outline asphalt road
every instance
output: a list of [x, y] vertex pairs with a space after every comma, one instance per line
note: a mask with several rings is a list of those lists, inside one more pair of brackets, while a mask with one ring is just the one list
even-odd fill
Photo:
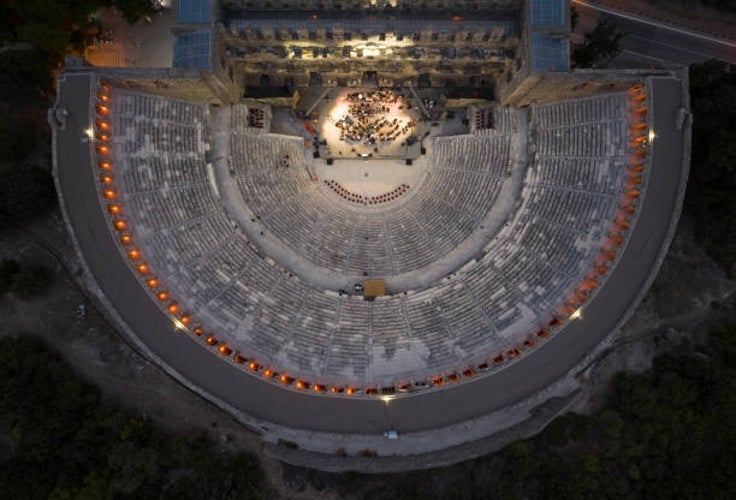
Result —
[[579, 0], [573, 0], [573, 4], [579, 13], [578, 34], [591, 31], [600, 17], [611, 18], [616, 21], [619, 30], [624, 36], [620, 43], [622, 49], [642, 56], [687, 65], [715, 58], [732, 63], [736, 63], [736, 42], [717, 39], [708, 35], [694, 32], [651, 20], [638, 18], [630, 14], [615, 12], [608, 8]]
[[654, 128], [658, 137], [654, 142], [653, 163], [641, 212], [619, 265], [594, 300], [584, 308], [582, 318], [514, 364], [493, 375], [446, 389], [395, 400], [386, 408], [382, 401], [325, 397], [285, 390], [244, 373], [187, 335], [175, 331], [169, 319], [145, 293], [137, 277], [127, 264], [110, 232], [106, 215], [99, 202], [96, 183], [97, 169], [92, 164], [91, 144], [81, 142], [82, 131], [89, 123], [93, 105], [91, 99], [92, 75], [66, 74], [67, 83], [60, 86], [58, 105], [70, 111], [67, 129], [57, 131], [58, 176], [65, 208], [86, 261], [97, 282], [115, 308], [148, 347], [178, 372], [215, 397], [256, 418], [292, 427], [335, 432], [376, 434], [390, 428], [405, 432], [424, 430], [455, 423], [502, 408], [527, 397], [564, 375], [579, 362], [615, 327], [643, 286], [661, 250], [677, 200], [676, 194], [682, 166], [681, 132], [675, 131], [675, 116], [680, 98], [679, 81], [659, 78], [654, 85]]

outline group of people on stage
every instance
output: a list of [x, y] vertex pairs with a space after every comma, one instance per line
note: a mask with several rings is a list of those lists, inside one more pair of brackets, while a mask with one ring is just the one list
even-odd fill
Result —
[[[391, 110], [391, 105], [403, 101], [403, 95], [395, 95], [391, 89], [383, 89], [379, 91], [350, 93], [347, 97], [348, 105], [348, 113], [335, 122], [336, 127], [340, 130], [340, 140], [351, 143], [361, 143], [374, 146], [380, 142], [391, 142], [411, 131], [415, 124], [414, 120], [410, 119], [406, 120], [392, 119], [386, 116]], [[403, 110], [403, 104], [398, 108]]]

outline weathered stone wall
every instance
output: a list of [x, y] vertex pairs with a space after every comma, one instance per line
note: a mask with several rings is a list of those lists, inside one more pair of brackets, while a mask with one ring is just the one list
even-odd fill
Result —
[[223, 0], [222, 5], [224, 9], [241, 10], [315, 10], [336, 9], [340, 10], [355, 9], [394, 9], [419, 10], [423, 9], [430, 10], [466, 10], [512, 8], [519, 8], [524, 4], [524, 0], [375, 0]]
[[645, 77], [659, 74], [668, 76], [670, 71], [634, 70], [574, 70], [569, 73], [550, 73], [533, 75], [528, 77], [501, 100], [505, 104], [517, 107], [538, 103], [543, 103], [613, 92], [627, 89], [634, 83], [641, 83]]

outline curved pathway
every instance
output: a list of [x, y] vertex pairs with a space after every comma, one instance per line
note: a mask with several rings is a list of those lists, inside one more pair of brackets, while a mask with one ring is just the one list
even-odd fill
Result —
[[535, 394], [567, 374], [616, 329], [638, 303], [657, 271], [676, 226], [689, 164], [689, 124], [682, 130], [677, 130], [677, 111], [688, 104], [682, 102], [682, 82], [674, 78], [652, 78], [652, 123], [657, 136], [652, 149], [651, 169], [647, 190], [626, 249], [604, 287], [585, 308], [581, 319], [570, 324], [550, 340], [493, 375], [439, 390], [399, 399], [387, 406], [379, 400], [327, 397], [281, 389], [258, 378], [248, 376], [175, 329], [165, 314], [142, 290], [139, 282], [124, 260], [100, 205], [91, 144], [82, 141], [83, 131], [88, 125], [93, 112], [93, 86], [95, 75], [88, 73], [66, 73], [60, 86], [56, 107], [68, 112], [65, 127], [53, 124], [55, 156], [54, 160], [55, 174], [65, 214], [73, 229], [73, 236], [94, 279], [116, 311], [156, 357], [164, 360], [183, 382], [189, 382], [252, 426], [257, 421], [264, 432], [274, 425], [317, 432], [379, 435], [389, 427], [404, 433], [435, 429], [471, 419], [499, 410]]

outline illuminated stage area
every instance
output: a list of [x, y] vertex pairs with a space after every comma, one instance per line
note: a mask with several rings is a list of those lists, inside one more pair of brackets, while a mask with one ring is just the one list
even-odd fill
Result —
[[316, 162], [313, 168], [319, 181], [328, 187], [327, 193], [331, 200], [345, 202], [355, 207], [360, 206], [364, 208], [380, 208], [392, 206], [399, 202], [409, 200], [413, 192], [417, 191], [426, 179], [428, 162], [421, 157], [411, 165], [406, 165], [405, 160], [391, 159], [364, 159], [367, 161], [337, 161], [330, 165], [325, 162]]
[[318, 113], [318, 138], [320, 142], [320, 156], [329, 159], [357, 159], [390, 158], [411, 159], [419, 156], [421, 149], [419, 142], [427, 125], [420, 120], [421, 110], [411, 96], [409, 91], [386, 89], [343, 89], [336, 95], [321, 102]]

